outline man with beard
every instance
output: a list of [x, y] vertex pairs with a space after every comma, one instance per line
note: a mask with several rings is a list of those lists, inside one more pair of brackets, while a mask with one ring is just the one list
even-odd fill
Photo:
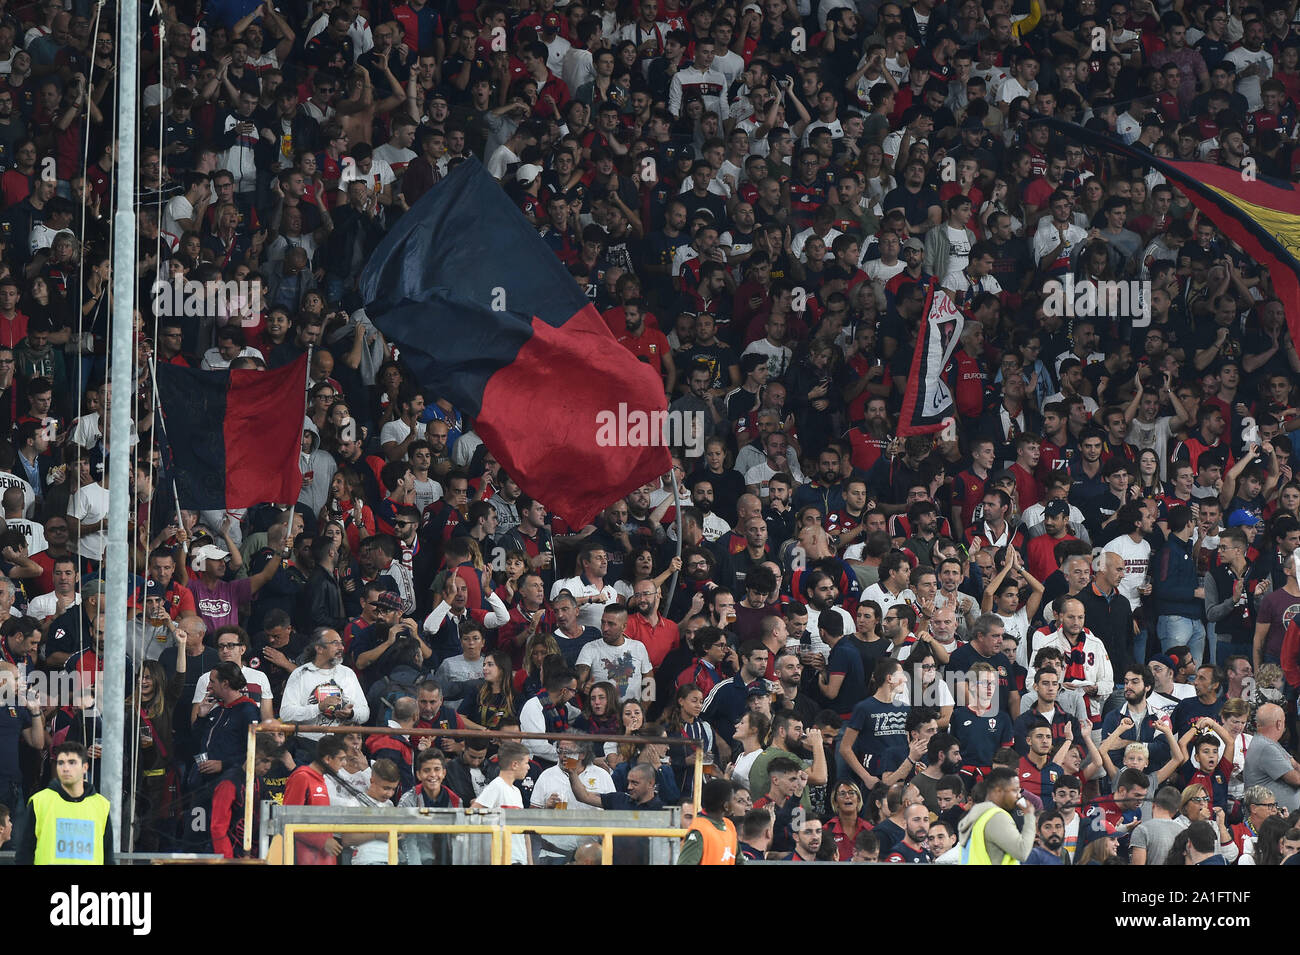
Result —
[[839, 452], [832, 448], [827, 448], [818, 456], [818, 471], [812, 483], [802, 485], [797, 489], [792, 503], [796, 510], [808, 506], [814, 506], [824, 515], [843, 510], [845, 506], [844, 494], [840, 482], [841, 461]]
[[1102, 707], [1114, 688], [1113, 671], [1105, 645], [1084, 627], [1085, 613], [1083, 604], [1076, 598], [1065, 598], [1061, 603], [1057, 619], [1058, 629], [1045, 645], [1059, 650], [1065, 662], [1062, 685], [1083, 692], [1093, 728], [1100, 729], [1102, 722]]
[[[806, 589], [802, 577], [811, 570], [819, 570], [829, 576], [837, 592], [835, 600], [851, 615], [856, 609], [862, 595], [857, 576], [846, 562], [836, 555], [830, 544], [829, 536], [821, 526], [812, 525], [800, 529], [795, 547], [791, 553], [795, 564], [801, 555], [807, 570], [792, 570], [789, 588], [791, 596], [798, 600]], [[809, 626], [815, 633], [815, 620]], [[850, 630], [852, 625], [850, 616]]]
[[787, 541], [794, 535], [796, 511], [791, 504], [795, 486], [794, 481], [789, 473], [773, 475], [768, 484], [769, 493], [766, 503], [762, 508], [762, 516], [768, 526], [768, 540]]
[[871, 397], [865, 405], [863, 420], [858, 426], [848, 431], [846, 436], [851, 448], [851, 459], [855, 468], [867, 471], [879, 460], [888, 444], [892, 429], [887, 410], [887, 400], [882, 397]]
[[761, 462], [753, 465], [745, 473], [745, 482], [751, 494], [764, 499], [768, 498], [770, 493], [770, 482], [775, 475], [790, 473], [788, 460], [789, 448], [788, 438], [784, 431], [777, 430], [769, 433], [764, 437], [764, 445], [765, 457]]
[[940, 812], [937, 793], [939, 783], [944, 777], [959, 773], [962, 763], [959, 742], [955, 736], [946, 732], [937, 732], [927, 742], [925, 765], [919, 772], [915, 773], [910, 781], [918, 790], [927, 808], [936, 814]]
[[932, 501], [927, 500], [914, 503], [908, 508], [907, 519], [911, 527], [911, 533], [903, 542], [903, 549], [912, 553], [917, 559], [920, 565], [932, 565], [933, 554], [938, 535], [939, 519], [938, 509]]
[[[975, 805], [961, 822], [959, 839], [963, 864], [982, 865], [1002, 865], [1008, 856], [1020, 862], [1027, 860], [1033, 844], [1035, 833], [1035, 813], [1032, 805], [1022, 799], [1020, 786], [1015, 771], [1006, 767], [997, 767], [986, 776], [986, 800]], [[1025, 815], [1022, 826], [1018, 831], [1012, 811], [1018, 809]]]
[[773, 558], [767, 542], [769, 538], [767, 522], [760, 516], [749, 516], [740, 528], [745, 535], [745, 549], [737, 553], [728, 555], [724, 563], [723, 578], [728, 584], [733, 592], [743, 592], [748, 575], [764, 562]]
[[617, 336], [617, 341], [626, 348], [641, 361], [651, 366], [664, 381], [666, 394], [673, 394], [676, 386], [677, 373], [670, 346], [665, 335], [659, 329], [647, 327], [644, 317], [647, 310], [642, 299], [624, 301], [623, 310], [625, 331]]
[[670, 417], [685, 421], [703, 421], [704, 433], [699, 437], [701, 442], [709, 437], [724, 435], [727, 429], [727, 422], [717, 406], [712, 389], [713, 374], [709, 366], [702, 361], [688, 366], [686, 373], [687, 393], [675, 399], [669, 407]]
[[680, 645], [681, 640], [678, 625], [659, 614], [660, 592], [652, 580], [640, 580], [634, 586], [633, 593], [628, 602], [629, 616], [625, 634], [631, 639], [641, 642], [645, 647], [653, 668], [658, 670], [664, 658]]
[[1025, 865], [1071, 865], [1071, 859], [1065, 848], [1065, 821], [1060, 811], [1052, 809], [1044, 812], [1038, 817], [1036, 826], [1037, 844], [1025, 861]]
[[699, 613], [703, 606], [707, 593], [717, 585], [714, 579], [717, 562], [713, 554], [703, 544], [703, 538], [697, 544], [691, 545], [688, 537], [682, 552], [683, 571], [669, 609], [669, 617], [680, 620]]
[[798, 596], [802, 597], [807, 607], [808, 620], [807, 625], [808, 632], [813, 635], [813, 649], [824, 655], [829, 654], [829, 647], [818, 636], [820, 629], [819, 619], [823, 613], [835, 613], [841, 616], [844, 623], [843, 633], [852, 633], [855, 628], [851, 615], [844, 609], [836, 605], [837, 590], [833, 578], [823, 570], [815, 566], [807, 571], [796, 571], [792, 581], [791, 588], [798, 587]]
[[889, 863], [930, 863], [934, 860], [925, 847], [930, 823], [929, 812], [924, 803], [913, 803], [904, 810], [903, 817], [905, 837], [895, 844], [889, 853], [882, 861]]
[[691, 489], [692, 502], [703, 514], [703, 529], [705, 540], [712, 544], [717, 542], [720, 538], [731, 530], [731, 526], [722, 518], [713, 512], [715, 496], [713, 482], [705, 478], [698, 478]]
[[[736, 605], [737, 622], [732, 628], [741, 640], [757, 638], [761, 635], [764, 620], [769, 617], [780, 617], [779, 605], [768, 600], [777, 588], [776, 575], [768, 565], [760, 562], [744, 574], [742, 581], [733, 588], [733, 592], [743, 590], [743, 595]], [[770, 649], [779, 650], [784, 644], [784, 634], [780, 645]]]

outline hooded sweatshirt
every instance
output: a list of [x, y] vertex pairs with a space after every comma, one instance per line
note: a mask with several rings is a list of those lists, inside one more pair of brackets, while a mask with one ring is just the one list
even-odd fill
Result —
[[[1023, 831], [1017, 831], [1013, 817], [1007, 812], [998, 812], [987, 824], [984, 830], [984, 841], [991, 864], [996, 865], [1002, 864], [1004, 856], [1009, 854], [1023, 863], [1027, 858], [1034, 845], [1035, 833], [1034, 826], [1030, 824], [1023, 825]], [[958, 845], [963, 848], [969, 843], [972, 829], [982, 816], [991, 809], [997, 808], [993, 802], [985, 801], [977, 804], [962, 819], [959, 825]]]
[[309, 508], [312, 514], [319, 514], [326, 503], [332, 479], [337, 470], [336, 462], [332, 456], [320, 450], [321, 441], [319, 431], [310, 418], [304, 417], [303, 431], [311, 435], [309, 453], [300, 453], [300, 469], [303, 475], [303, 486], [297, 502]]

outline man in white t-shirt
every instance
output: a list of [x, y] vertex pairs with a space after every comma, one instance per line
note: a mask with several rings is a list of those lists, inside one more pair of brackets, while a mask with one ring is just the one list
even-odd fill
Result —
[[[1140, 503], [1141, 515], [1137, 524], [1125, 533], [1119, 535], [1105, 545], [1104, 551], [1118, 554], [1124, 559], [1124, 575], [1119, 584], [1119, 592], [1127, 598], [1134, 612], [1138, 611], [1142, 597], [1141, 591], [1147, 582], [1151, 552], [1151, 547], [1144, 535], [1151, 533], [1155, 519], [1155, 502], [1149, 502], [1149, 506]], [[1117, 524], [1125, 512], [1122, 507], [1116, 518]]]
[[[268, 679], [261, 671], [249, 668], [242, 663], [248, 648], [248, 636], [241, 627], [225, 626], [216, 630], [214, 637], [220, 662], [232, 662], [239, 665], [247, 683], [244, 694], [258, 704], [264, 721], [274, 717], [273, 692]], [[208, 694], [210, 673], [204, 672], [198, 680], [192, 702], [193, 711], [192, 720], [197, 720], [198, 708]]]
[[585, 644], [579, 653], [576, 664], [579, 685], [584, 687], [594, 683], [609, 681], [617, 688], [620, 701], [632, 699], [645, 700], [654, 698], [654, 669], [645, 646], [639, 641], [626, 637], [627, 611], [622, 604], [604, 607], [600, 620], [601, 640]]

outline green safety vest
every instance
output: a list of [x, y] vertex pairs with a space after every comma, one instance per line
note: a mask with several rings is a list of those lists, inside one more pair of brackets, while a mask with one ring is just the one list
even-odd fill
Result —
[[[960, 865], [992, 865], [991, 860], [985, 843], [984, 832], [987, 825], [997, 813], [1005, 813], [1005, 811], [995, 806], [984, 813], [977, 821], [972, 828], [969, 841], [963, 846], [960, 859]], [[1001, 865], [1017, 865], [1021, 863], [1009, 853], [1005, 853]]]
[[35, 813], [36, 847], [34, 855], [34, 865], [104, 865], [103, 844], [110, 813], [110, 803], [102, 794], [94, 793], [79, 801], [68, 801], [57, 791], [47, 788], [33, 795], [29, 801], [30, 809]]

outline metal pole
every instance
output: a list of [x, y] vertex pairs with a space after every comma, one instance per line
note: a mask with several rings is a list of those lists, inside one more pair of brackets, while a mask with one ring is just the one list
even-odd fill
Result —
[[102, 676], [103, 736], [102, 790], [111, 803], [111, 821], [120, 840], [122, 811], [126, 666], [127, 578], [130, 507], [129, 470], [132, 397], [136, 389], [133, 313], [136, 278], [136, 226], [133, 202], [134, 173], [137, 167], [136, 130], [138, 77], [139, 3], [121, 3], [117, 61], [119, 82], [117, 100], [121, 137], [118, 145], [117, 200], [114, 217], [113, 298], [110, 353], [112, 390], [117, 393], [109, 415], [109, 502], [106, 581], [107, 587], [104, 665]]
[[252, 842], [254, 811], [257, 805], [255, 795], [256, 791], [255, 772], [257, 724], [251, 724], [248, 729], [245, 769], [245, 795], [243, 848], [246, 854], [251, 852]]
[[[680, 561], [683, 545], [683, 534], [682, 505], [679, 495], [679, 487], [675, 468], [670, 465], [670, 474], [674, 499], [676, 540], [676, 556]], [[674, 572], [669, 583], [667, 602], [662, 604], [663, 616], [667, 617], [674, 597], [679, 572]]]

